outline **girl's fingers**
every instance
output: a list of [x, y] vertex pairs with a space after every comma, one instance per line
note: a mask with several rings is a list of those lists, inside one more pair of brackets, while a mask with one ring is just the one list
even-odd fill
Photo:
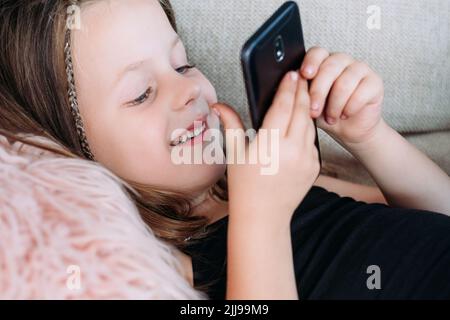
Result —
[[[383, 90], [383, 84], [381, 78], [377, 76], [370, 76], [364, 78], [360, 83], [352, 95], [344, 108], [343, 113], [346, 117], [350, 117], [358, 113], [361, 109], [370, 104], [379, 102], [378, 99], [383, 96], [380, 92], [380, 90]], [[374, 90], [374, 88], [379, 88], [378, 90]]]
[[310, 116], [310, 100], [307, 80], [302, 77], [301, 76], [298, 82], [297, 91], [295, 96], [295, 100], [293, 113], [286, 136], [290, 137], [293, 139], [297, 140], [304, 137], [307, 132], [313, 124], [312, 120]]
[[335, 82], [328, 97], [326, 109], [326, 120], [330, 126], [333, 119], [335, 121], [341, 117], [343, 110], [348, 101], [362, 80], [369, 74], [370, 70], [368, 66], [361, 62], [356, 62], [348, 66]]
[[232, 150], [234, 155], [238, 152], [245, 152], [245, 134], [244, 125], [239, 115], [233, 108], [226, 104], [221, 103], [217, 103], [212, 106], [213, 110], [214, 108], [220, 115], [220, 119], [224, 128], [226, 134], [228, 130], [233, 130], [233, 134], [237, 139], [225, 139], [227, 154]]
[[321, 64], [328, 58], [330, 54], [326, 49], [319, 47], [313, 47], [309, 49], [304, 58], [301, 69], [301, 75], [306, 79], [311, 79], [315, 77], [318, 71]]
[[298, 71], [292, 71], [287, 73], [281, 82], [273, 101], [273, 102], [265, 117], [261, 128], [268, 129], [280, 129], [280, 135], [285, 136], [291, 118], [295, 100], [295, 97], [299, 75]]
[[334, 54], [327, 59], [320, 67], [319, 71], [317, 75], [312, 82], [310, 89], [311, 103], [312, 115], [317, 116], [321, 114], [325, 104], [326, 99], [334, 82], [341, 74], [354, 60], [349, 56], [344, 54]]
[[244, 125], [238, 113], [230, 106], [226, 104], [222, 103], [217, 103], [212, 106], [212, 108], [217, 110], [220, 115], [220, 118], [224, 129], [244, 129]]

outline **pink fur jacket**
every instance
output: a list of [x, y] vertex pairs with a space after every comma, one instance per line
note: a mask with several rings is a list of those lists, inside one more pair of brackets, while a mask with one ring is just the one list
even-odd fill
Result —
[[[0, 134], [0, 299], [200, 299], [206, 297], [193, 289], [182, 275], [181, 268], [174, 255], [175, 249], [158, 240], [141, 219], [135, 206], [122, 187], [120, 179], [98, 164], [82, 160], [65, 158], [18, 142], [11, 144]], [[38, 141], [50, 142], [40, 137], [32, 137]]]

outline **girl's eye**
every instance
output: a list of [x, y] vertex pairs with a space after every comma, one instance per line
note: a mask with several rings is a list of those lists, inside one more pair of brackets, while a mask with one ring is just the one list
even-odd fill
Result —
[[[187, 70], [192, 69], [196, 67], [196, 65], [194, 64], [190, 65], [186, 65], [181, 67], [177, 69], [176, 70], [176, 71], [181, 73], [182, 74], [186, 73]], [[180, 72], [180, 70], [186, 70], [185, 72]]]
[[134, 100], [130, 103], [133, 106], [135, 106], [139, 105], [143, 103], [147, 100], [150, 95], [152, 91], [152, 89], [150, 86], [143, 94]]
[[[140, 96], [131, 102], [130, 103], [132, 106], [136, 106], [141, 104], [145, 102], [153, 91], [151, 87], [150, 87]], [[176, 69], [176, 71], [182, 73], [180, 74], [184, 74], [188, 71], [186, 70], [192, 69], [196, 67], [194, 63], [193, 65], [186, 65]]]

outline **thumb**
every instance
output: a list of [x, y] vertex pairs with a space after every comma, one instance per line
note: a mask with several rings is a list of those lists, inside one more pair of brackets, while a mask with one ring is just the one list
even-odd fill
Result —
[[226, 104], [222, 103], [217, 103], [212, 106], [212, 108], [216, 110], [216, 114], [218, 111], [219, 117], [224, 128], [225, 129], [243, 129], [244, 131], [244, 126], [240, 116], [232, 107]]

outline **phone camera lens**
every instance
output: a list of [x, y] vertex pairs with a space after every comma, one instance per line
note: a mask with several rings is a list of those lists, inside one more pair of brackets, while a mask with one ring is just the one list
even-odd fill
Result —
[[281, 36], [278, 36], [276, 39], [274, 44], [275, 48], [275, 58], [277, 62], [280, 62], [284, 60], [285, 53], [284, 50], [284, 45], [283, 40]]

